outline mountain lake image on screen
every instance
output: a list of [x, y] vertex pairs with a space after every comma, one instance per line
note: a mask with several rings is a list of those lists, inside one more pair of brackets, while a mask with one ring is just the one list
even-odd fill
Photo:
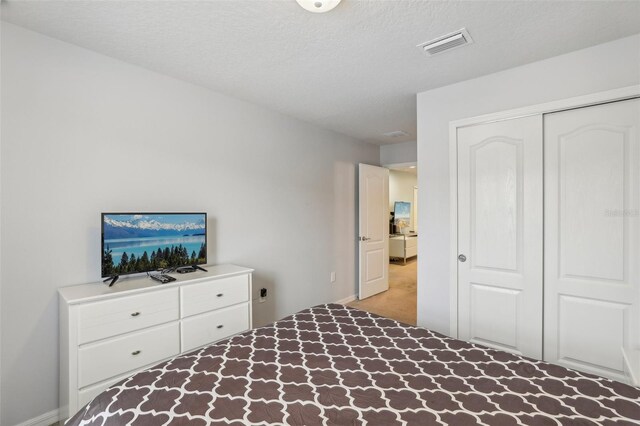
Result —
[[409, 225], [411, 214], [411, 203], [409, 202], [396, 201], [394, 204], [394, 220], [396, 225], [401, 221], [403, 221], [405, 225]]
[[102, 277], [107, 277], [180, 267], [181, 266], [206, 264], [207, 256], [206, 213], [102, 213]]

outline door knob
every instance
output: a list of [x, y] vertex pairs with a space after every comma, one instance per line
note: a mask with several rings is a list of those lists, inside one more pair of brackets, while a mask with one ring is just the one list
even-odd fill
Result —
[[361, 242], [362, 241], [366, 241], [371, 240], [371, 238], [365, 237], [360, 237]]
[[467, 259], [465, 255], [464, 254], [460, 254], [458, 257], [458, 260], [461, 262], [465, 262]]

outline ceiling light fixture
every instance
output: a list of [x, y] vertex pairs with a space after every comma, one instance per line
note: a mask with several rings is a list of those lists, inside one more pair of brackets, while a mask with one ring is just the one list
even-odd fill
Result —
[[322, 13], [327, 12], [335, 8], [339, 4], [341, 0], [295, 0], [301, 7], [310, 12], [317, 13]]

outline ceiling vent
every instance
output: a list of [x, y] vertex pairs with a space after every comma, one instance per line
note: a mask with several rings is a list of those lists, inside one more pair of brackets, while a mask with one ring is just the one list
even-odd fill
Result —
[[466, 45], [474, 42], [465, 28], [462, 29], [427, 42], [418, 45], [418, 47], [424, 50], [427, 55], [431, 56]]
[[383, 136], [388, 137], [394, 138], [408, 136], [408, 133], [405, 132], [400, 130], [396, 130], [398, 131], [387, 132], [389, 133], [384, 133]]

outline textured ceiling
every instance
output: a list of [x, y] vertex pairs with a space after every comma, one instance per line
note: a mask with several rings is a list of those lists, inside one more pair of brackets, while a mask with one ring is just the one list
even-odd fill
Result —
[[[283, 113], [372, 143], [383, 144], [415, 140], [416, 126], [415, 93], [509, 68], [640, 32], [640, 1], [609, 1], [601, 2], [543, 1], [452, 2], [430, 1], [367, 1], [345, 0], [334, 10], [323, 15], [305, 12], [294, 0], [180, 1], [2, 1], [2, 19], [68, 42], [239, 98], [269, 107]], [[475, 44], [429, 58], [416, 48], [417, 44], [466, 26]], [[392, 139], [381, 135], [393, 130], [405, 130], [409, 136]]]

